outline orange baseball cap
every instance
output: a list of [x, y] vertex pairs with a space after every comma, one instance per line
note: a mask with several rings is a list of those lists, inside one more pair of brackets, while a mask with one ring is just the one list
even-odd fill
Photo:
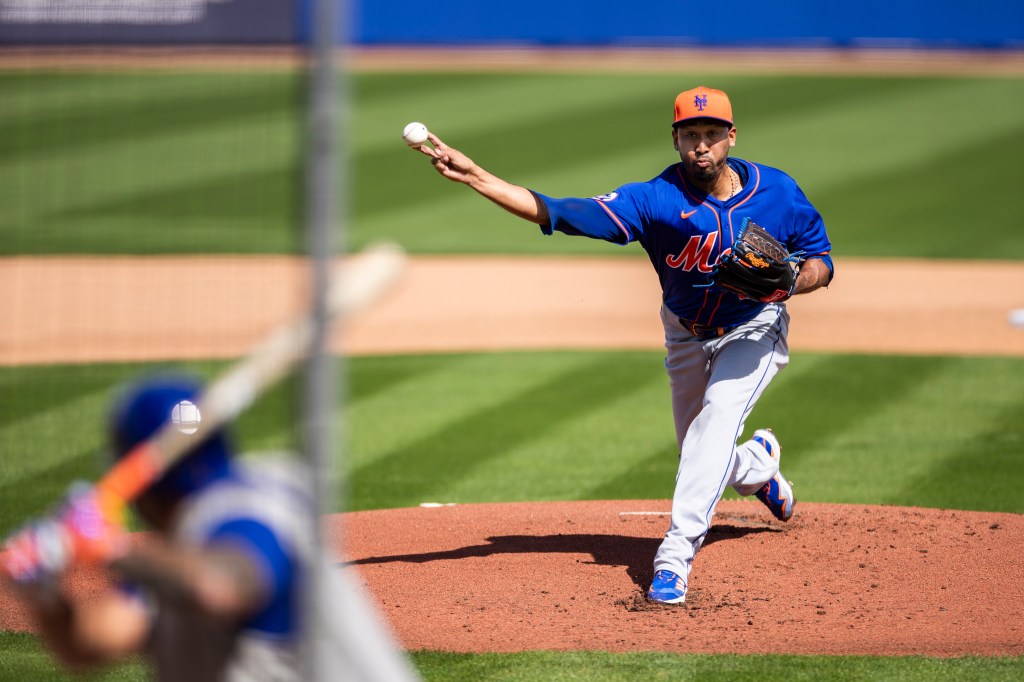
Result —
[[727, 95], [722, 91], [701, 86], [681, 93], [676, 97], [674, 110], [675, 114], [673, 126], [692, 119], [705, 118], [710, 118], [726, 122], [731, 126], [734, 124], [731, 104]]

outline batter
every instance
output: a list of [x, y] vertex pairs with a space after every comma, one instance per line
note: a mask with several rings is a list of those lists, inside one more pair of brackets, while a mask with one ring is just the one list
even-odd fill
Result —
[[[589, 198], [552, 198], [506, 181], [490, 173], [430, 132], [430, 145], [418, 146], [442, 176], [466, 185], [511, 213], [541, 226], [542, 232], [591, 237], [622, 245], [637, 241], [646, 251], [663, 287], [661, 317], [665, 331], [666, 359], [680, 459], [674, 489], [670, 527], [654, 558], [654, 576], [647, 598], [659, 603], [678, 604], [685, 600], [691, 564], [708, 531], [715, 507], [728, 485], [743, 495], [755, 495], [782, 522], [791, 519], [796, 502], [791, 485], [778, 471], [781, 448], [775, 434], [766, 429], [756, 430], [751, 438], [737, 445], [747, 418], [766, 386], [788, 362], [786, 298], [825, 287], [833, 278], [832, 248], [821, 216], [791, 177], [774, 168], [729, 156], [737, 141], [731, 103], [725, 92], [701, 86], [677, 95], [671, 137], [680, 160], [649, 181], [624, 185], [609, 193]], [[719, 259], [730, 250], [745, 219], [756, 222], [798, 256], [798, 275], [791, 291], [770, 301], [752, 300], [713, 285], [712, 276]]]

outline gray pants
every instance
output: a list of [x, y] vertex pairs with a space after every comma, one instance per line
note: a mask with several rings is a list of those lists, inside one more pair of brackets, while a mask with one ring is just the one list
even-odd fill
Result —
[[680, 451], [680, 458], [672, 503], [671, 524], [655, 556], [654, 570], [670, 570], [687, 581], [692, 560], [703, 542], [716, 506], [727, 486], [732, 486], [742, 495], [752, 495], [778, 472], [778, 461], [766, 456], [764, 449], [748, 441], [737, 445], [746, 420], [767, 385], [788, 362], [787, 339], [789, 316], [784, 305], [770, 304], [754, 319], [722, 336], [702, 340], [688, 331], [670, 311], [663, 307], [662, 314], [667, 349], [666, 368], [670, 382], [674, 420]]

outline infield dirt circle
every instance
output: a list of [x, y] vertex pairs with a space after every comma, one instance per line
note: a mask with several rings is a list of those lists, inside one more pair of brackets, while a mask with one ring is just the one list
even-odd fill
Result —
[[[687, 603], [679, 607], [652, 606], [642, 596], [653, 572], [651, 560], [668, 523], [668, 500], [455, 505], [358, 512], [327, 519], [338, 558], [357, 570], [405, 647], [463, 652], [578, 649], [634, 651], [931, 655], [1024, 655], [1024, 515], [800, 502], [790, 524], [777, 523], [757, 501], [723, 501], [694, 567]], [[0, 301], [0, 313], [8, 323], [0, 332], [0, 363], [142, 360], [237, 356], [288, 313], [301, 291], [301, 267], [281, 258], [14, 259], [2, 262], [0, 284], [6, 291], [33, 291], [33, 306], [22, 305], [16, 295]], [[373, 309], [349, 321], [337, 347], [353, 353], [467, 351], [518, 348], [660, 348], [657, 281], [644, 259], [414, 258], [397, 290]], [[793, 301], [793, 349], [1024, 356], [1024, 331], [1007, 325], [1007, 312], [1023, 303], [1024, 267], [1018, 264], [889, 262], [839, 261], [840, 278], [829, 290]], [[0, 592], [0, 627], [18, 630], [35, 628], [10, 594]], [[79, 571], [68, 582], [77, 598], [90, 599], [103, 587], [96, 572]], [[916, 301], [890, 300], [892, 289], [920, 293]], [[971, 315], [970, 325], [945, 313], [952, 309]], [[149, 284], [144, 294], [133, 283], [144, 279]]]

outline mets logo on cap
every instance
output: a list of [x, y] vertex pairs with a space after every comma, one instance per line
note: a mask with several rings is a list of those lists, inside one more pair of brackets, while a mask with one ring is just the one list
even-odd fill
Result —
[[675, 100], [674, 115], [674, 125], [678, 125], [692, 119], [707, 118], [719, 120], [731, 126], [734, 124], [731, 104], [727, 95], [722, 91], [702, 86], [680, 93]]

